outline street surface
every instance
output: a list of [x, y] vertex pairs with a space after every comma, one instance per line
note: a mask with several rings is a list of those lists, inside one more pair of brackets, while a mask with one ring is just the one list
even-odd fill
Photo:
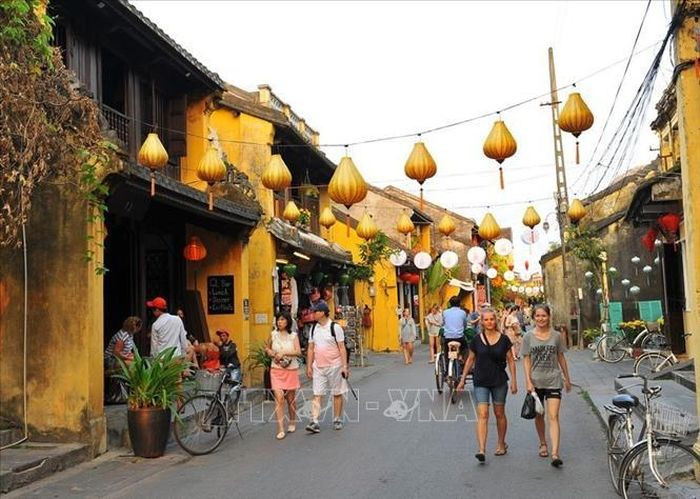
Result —
[[[611, 487], [607, 472], [604, 436], [600, 422], [576, 389], [564, 397], [562, 409], [562, 469], [552, 468], [549, 460], [537, 456], [538, 442], [533, 423], [519, 418], [524, 384], [519, 378], [519, 393], [507, 401], [509, 452], [503, 457], [493, 456], [496, 442], [495, 422], [491, 419], [486, 464], [480, 465], [475, 458], [474, 410], [468, 389], [456, 406], [445, 406], [443, 397], [433, 392], [434, 378], [425, 347], [420, 347], [412, 365], [404, 366], [399, 355], [384, 357], [385, 367], [354, 384], [360, 398], [359, 404], [350, 396], [347, 406], [349, 421], [341, 432], [330, 427], [330, 414], [323, 423], [321, 434], [308, 435], [300, 424], [296, 432], [281, 441], [275, 440], [275, 423], [245, 425], [243, 440], [232, 430], [215, 454], [194, 458], [178, 456], [179, 448], [170, 447], [164, 459], [181, 461], [146, 472], [144, 468], [157, 465], [154, 461], [140, 460], [129, 481], [127, 464], [72, 473], [15, 492], [10, 497], [71, 497], [240, 498], [268, 497], [289, 499], [308, 497], [356, 498], [481, 497], [600, 498], [617, 497]], [[271, 419], [273, 405], [267, 402], [265, 409]]]

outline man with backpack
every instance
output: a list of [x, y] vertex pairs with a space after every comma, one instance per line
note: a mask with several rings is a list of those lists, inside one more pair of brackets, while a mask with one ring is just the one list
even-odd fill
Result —
[[307, 376], [311, 378], [314, 397], [312, 403], [310, 423], [306, 426], [306, 430], [311, 433], [320, 433], [319, 419], [322, 397], [329, 392], [333, 396], [334, 430], [341, 430], [343, 426], [342, 412], [343, 408], [343, 398], [348, 389], [347, 384], [345, 380], [349, 375], [343, 328], [329, 318], [330, 311], [325, 301], [320, 301], [313, 306], [316, 323], [310, 331], [307, 353]]

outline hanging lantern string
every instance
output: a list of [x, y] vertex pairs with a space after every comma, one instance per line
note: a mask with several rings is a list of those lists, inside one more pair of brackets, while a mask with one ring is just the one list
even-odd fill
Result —
[[[444, 130], [493, 116], [499, 113], [511, 110], [541, 99], [550, 95], [551, 89], [546, 92], [517, 102], [495, 111], [488, 112], [457, 121], [411, 133], [385, 136], [352, 142], [330, 143], [314, 145], [309, 143], [305, 144], [272, 144], [268, 142], [256, 142], [243, 140], [225, 139], [218, 139], [218, 143], [228, 143], [252, 146], [287, 148], [321, 148], [325, 147], [329, 148], [342, 147], [346, 149], [350, 146], [390, 141], [424, 135]], [[607, 65], [583, 77], [576, 79], [579, 83], [596, 76], [628, 60], [628, 58], [623, 58]], [[193, 133], [161, 126], [158, 128], [162, 131], [189, 137], [207, 140], [210, 138]], [[149, 127], [155, 126], [155, 115], [151, 122], [133, 116], [123, 115], [131, 121]], [[659, 45], [663, 41], [661, 40], [637, 51], [632, 55], [638, 55]], [[570, 83], [557, 88], [558, 91], [564, 90], [574, 85]]]

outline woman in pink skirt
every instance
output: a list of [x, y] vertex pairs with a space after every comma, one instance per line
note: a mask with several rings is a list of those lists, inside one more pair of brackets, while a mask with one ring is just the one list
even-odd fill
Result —
[[286, 431], [293, 434], [297, 418], [296, 409], [296, 390], [301, 386], [298, 372], [299, 366], [298, 358], [301, 354], [300, 344], [297, 334], [290, 331], [292, 323], [290, 315], [286, 312], [281, 312], [276, 317], [276, 327], [272, 332], [266, 351], [269, 356], [273, 358], [270, 373], [271, 385], [275, 400], [275, 413], [278, 430], [276, 437], [279, 441], [284, 438], [286, 434], [284, 428], [284, 404], [286, 399], [289, 415], [289, 424]]

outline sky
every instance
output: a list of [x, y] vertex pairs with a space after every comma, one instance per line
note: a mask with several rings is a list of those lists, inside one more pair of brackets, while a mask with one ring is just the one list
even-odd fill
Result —
[[[265, 83], [319, 134], [322, 144], [336, 144], [418, 132], [504, 109], [512, 104], [549, 93], [548, 46], [554, 49], [557, 84], [560, 88], [574, 83], [595, 116], [595, 124], [580, 136], [581, 165], [574, 163], [575, 139], [564, 133], [564, 152], [570, 199], [588, 195], [604, 170], [590, 160], [597, 141], [606, 146], [639, 87], [670, 21], [668, 1], [652, 1], [607, 129], [602, 132], [646, 8], [647, 1], [437, 2], [340, 2], [252, 2], [133, 0], [133, 4], [204, 64], [232, 84], [252, 92]], [[500, 114], [518, 143], [517, 154], [503, 162], [506, 190], [499, 189], [497, 163], [483, 156], [482, 145], [496, 117], [492, 116], [421, 136], [438, 165], [438, 174], [424, 184], [426, 199], [480, 222], [487, 210], [492, 212], [501, 227], [513, 227], [516, 272], [529, 260], [531, 272], [539, 269], [539, 255], [547, 251], [548, 243], [559, 239], [554, 214], [548, 217], [553, 228], [531, 248], [521, 242], [522, 216], [530, 201], [543, 219], [554, 211], [555, 174], [551, 114], [548, 95]], [[417, 195], [418, 183], [405, 177], [403, 169], [416, 137], [352, 146], [348, 152], [366, 180], [379, 187], [394, 185]], [[631, 166], [643, 165], [657, 155], [658, 141], [648, 126], [655, 114], [653, 105], [672, 77], [669, 56], [665, 56]], [[344, 153], [343, 148], [323, 147], [324, 152], [337, 163]], [[561, 90], [559, 98], [563, 103], [572, 88]]]

